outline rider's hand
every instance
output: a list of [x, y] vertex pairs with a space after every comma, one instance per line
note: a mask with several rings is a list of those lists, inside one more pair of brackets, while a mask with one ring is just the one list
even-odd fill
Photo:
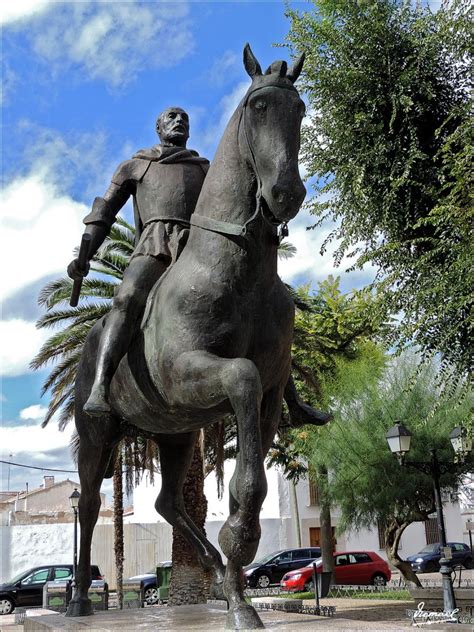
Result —
[[88, 262], [85, 269], [80, 267], [78, 259], [76, 258], [68, 265], [67, 269], [67, 273], [70, 278], [74, 280], [78, 280], [84, 277], [88, 274], [90, 268], [90, 264]]

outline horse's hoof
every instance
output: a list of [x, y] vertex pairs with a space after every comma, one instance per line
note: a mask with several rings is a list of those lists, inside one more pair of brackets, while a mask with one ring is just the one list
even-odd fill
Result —
[[297, 404], [293, 404], [289, 406], [290, 420], [290, 427], [300, 427], [306, 425], [314, 425], [319, 426], [324, 425], [332, 419], [332, 414], [321, 411], [301, 402]]
[[72, 617], [89, 616], [94, 614], [92, 607], [91, 599], [86, 598], [73, 598], [69, 603], [67, 610], [65, 614], [66, 617]]
[[223, 586], [223, 580], [219, 581], [213, 581], [210, 586], [209, 593], [211, 599], [219, 600], [223, 600], [228, 601], [224, 593]]
[[265, 627], [254, 607], [247, 605], [242, 605], [228, 611], [226, 621], [226, 630], [242, 630], [263, 629]]
[[97, 397], [91, 394], [84, 406], [83, 411], [90, 416], [99, 417], [105, 415], [110, 414], [111, 410], [110, 406], [106, 400], [102, 397]]

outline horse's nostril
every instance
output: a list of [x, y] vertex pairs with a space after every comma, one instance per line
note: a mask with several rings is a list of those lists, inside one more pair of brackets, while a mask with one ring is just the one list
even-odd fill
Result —
[[284, 190], [279, 187], [279, 186], [275, 185], [272, 189], [272, 195], [274, 199], [275, 199], [277, 203], [282, 204], [285, 202], [287, 196]]

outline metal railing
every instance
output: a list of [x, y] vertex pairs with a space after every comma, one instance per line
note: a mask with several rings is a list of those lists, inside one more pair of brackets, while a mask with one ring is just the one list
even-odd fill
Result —
[[291, 603], [291, 600], [288, 600], [283, 603], [269, 602], [253, 602], [252, 605], [258, 610], [269, 610], [282, 611], [292, 613], [313, 615], [330, 617], [334, 616], [336, 610], [336, 606], [323, 606], [315, 607], [300, 604], [296, 599], [295, 603]]

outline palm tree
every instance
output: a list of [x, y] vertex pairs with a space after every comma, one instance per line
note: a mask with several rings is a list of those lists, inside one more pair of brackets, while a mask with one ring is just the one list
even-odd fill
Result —
[[[42, 395], [50, 391], [51, 397], [42, 427], [46, 426], [54, 415], [58, 414], [59, 428], [63, 429], [74, 416], [74, 386], [77, 368], [86, 337], [93, 325], [110, 310], [115, 288], [122, 278], [134, 248], [135, 228], [119, 217], [104, 244], [92, 261], [91, 270], [99, 275], [83, 279], [82, 293], [79, 305], [75, 308], [68, 306], [72, 288], [72, 280], [66, 277], [48, 283], [39, 294], [39, 305], [46, 307], [46, 314], [37, 321], [37, 328], [60, 327], [44, 344], [31, 363], [31, 368], [37, 370], [52, 364], [53, 368], [43, 386]], [[122, 467], [125, 466], [126, 488], [129, 494], [146, 469], [153, 480], [157, 455], [156, 444], [139, 435], [135, 438], [124, 439], [118, 452], [114, 472], [114, 544], [117, 578], [117, 588], [120, 606], [122, 602], [121, 580], [123, 573], [123, 512]], [[187, 505], [188, 512], [198, 526], [204, 530], [207, 502], [204, 495], [203, 480], [198, 474], [203, 468], [201, 451], [197, 450], [186, 484], [186, 494], [190, 501]], [[174, 541], [181, 537], [174, 529], [173, 536], [174, 566], [179, 569], [180, 563], [195, 559], [196, 573], [202, 572], [201, 585], [208, 585], [207, 578], [186, 541]], [[188, 588], [186, 575], [181, 575], [179, 582], [174, 582], [174, 593], [179, 603], [188, 603], [185, 597], [193, 592]], [[203, 594], [201, 601], [206, 600]]]

